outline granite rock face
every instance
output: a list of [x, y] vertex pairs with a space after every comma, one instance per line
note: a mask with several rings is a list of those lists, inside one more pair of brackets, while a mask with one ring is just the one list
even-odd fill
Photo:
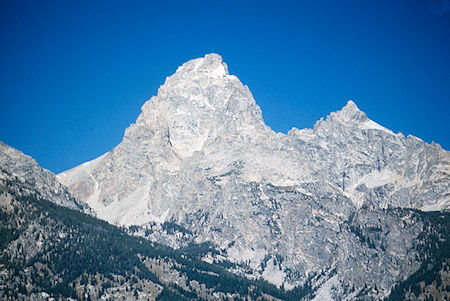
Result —
[[[396, 134], [371, 120], [351, 100], [340, 110], [317, 122], [313, 129], [292, 129], [288, 134], [276, 133], [264, 124], [261, 111], [248, 88], [228, 72], [227, 66], [216, 53], [184, 63], [160, 88], [157, 94], [145, 103], [136, 122], [127, 128], [122, 142], [104, 155], [58, 175], [58, 180], [69, 188], [73, 196], [89, 204], [99, 217], [113, 223], [145, 230], [150, 237], [180, 248], [190, 242], [210, 242], [221, 251], [221, 256], [247, 266], [247, 271], [238, 271], [251, 277], [260, 276], [275, 284], [289, 289], [299, 285], [311, 287], [320, 298], [353, 297], [363, 289], [372, 288], [370, 294], [377, 298], [385, 296], [395, 283], [413, 273], [419, 265], [414, 245], [423, 229], [421, 221], [409, 209], [427, 211], [448, 210], [450, 206], [450, 153], [436, 144], [428, 144], [413, 136], [404, 137], [401, 133]], [[170, 221], [188, 231], [167, 235], [159, 225]]]

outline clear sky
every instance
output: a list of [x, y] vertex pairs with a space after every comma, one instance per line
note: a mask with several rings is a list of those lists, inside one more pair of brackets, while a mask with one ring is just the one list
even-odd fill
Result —
[[99, 156], [119, 143], [126, 127], [136, 119], [144, 102], [157, 92], [157, 88], [185, 61], [213, 52], [219, 53], [228, 65], [230, 73], [237, 75], [249, 87], [262, 110], [265, 122], [276, 131], [286, 132], [293, 126], [299, 128], [312, 127], [315, 121], [340, 108], [351, 98], [373, 120], [394, 131], [417, 136], [428, 142], [435, 141], [450, 150], [450, 0], [296, 1], [70, 1], [38, 1], [0, 0], [0, 140], [32, 156], [44, 167], [57, 173]]

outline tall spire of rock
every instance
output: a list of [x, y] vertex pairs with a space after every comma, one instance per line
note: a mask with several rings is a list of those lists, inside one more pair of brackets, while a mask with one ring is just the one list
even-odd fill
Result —
[[177, 155], [182, 158], [190, 156], [196, 151], [201, 150], [206, 140], [219, 136], [224, 137], [229, 135], [250, 136], [258, 136], [258, 132], [267, 130], [262, 118], [261, 110], [256, 104], [249, 89], [241, 83], [237, 77], [229, 74], [227, 66], [218, 54], [208, 54], [203, 57], [189, 61], [178, 68], [175, 74], [167, 78], [164, 84], [159, 88], [157, 96], [153, 97], [143, 105], [141, 114], [136, 123], [127, 130], [126, 137], [130, 138], [137, 130], [140, 134], [143, 130], [165, 136]]

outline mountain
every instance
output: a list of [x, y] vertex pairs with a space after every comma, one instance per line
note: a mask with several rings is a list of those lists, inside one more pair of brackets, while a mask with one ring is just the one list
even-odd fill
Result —
[[85, 203], [74, 198], [68, 190], [66, 186], [63, 185], [57, 180], [55, 175], [51, 172], [42, 168], [34, 159], [11, 147], [0, 141], [0, 188], [7, 189], [13, 191], [17, 195], [35, 195], [36, 198], [44, 198], [50, 200], [55, 204], [67, 207], [72, 209], [84, 211], [84, 212], [94, 214], [94, 212]]
[[232, 299], [285, 300], [298, 300], [304, 293], [298, 290], [286, 292], [266, 282], [247, 279], [228, 272], [226, 268], [239, 267], [232, 263], [224, 260], [216, 264], [209, 264], [199, 258], [212, 250], [208, 244], [198, 245], [192, 244], [185, 248], [177, 250], [140, 238], [130, 236], [122, 229], [82, 212], [87, 211], [85, 206], [68, 195], [63, 186], [55, 180], [55, 176], [50, 172], [41, 168], [34, 160], [20, 152], [2, 143], [0, 147], [0, 159], [2, 163], [0, 187], [0, 299], [5, 300], [187, 300], [228, 300]]
[[[216, 53], [184, 63], [158, 90], [158, 94], [145, 103], [136, 122], [126, 129], [122, 142], [112, 150], [98, 158], [58, 175], [57, 179], [67, 186], [73, 195], [89, 204], [99, 217], [111, 223], [129, 227], [135, 234], [178, 248], [194, 243], [211, 243], [220, 255], [210, 254], [203, 259], [213, 262], [224, 258], [247, 267], [233, 272], [253, 277], [261, 277], [280, 287], [289, 288], [310, 286], [317, 298], [352, 298], [361, 294], [379, 299], [388, 296], [394, 285], [419, 271], [423, 261], [418, 247], [429, 234], [427, 212], [440, 211], [446, 216], [450, 203], [450, 153], [434, 143], [430, 145], [415, 137], [396, 134], [371, 120], [351, 100], [340, 110], [316, 122], [313, 129], [291, 129], [287, 135], [273, 132], [263, 121], [262, 114], [249, 89], [235, 76], [229, 74], [227, 66]], [[449, 244], [445, 234], [444, 243]]]
[[316, 123], [313, 129], [298, 130], [294, 128], [286, 135], [275, 133], [264, 124], [260, 108], [256, 104], [249, 90], [234, 76], [228, 74], [227, 66], [217, 54], [210, 54], [183, 64], [158, 90], [158, 94], [145, 103], [136, 122], [127, 129], [122, 142], [111, 151], [98, 158], [59, 175], [58, 179], [69, 187], [72, 193], [92, 206], [103, 219], [124, 225], [143, 224], [149, 221], [163, 221], [169, 219], [178, 211], [180, 204], [190, 206], [200, 195], [197, 190], [204, 189], [209, 192], [219, 185], [222, 192], [227, 189], [226, 184], [211, 179], [229, 178], [241, 183], [271, 184], [278, 187], [291, 187], [311, 195], [310, 183], [318, 183], [328, 191], [347, 198], [354, 207], [359, 208], [364, 203], [372, 203], [375, 190], [383, 189], [378, 200], [380, 207], [396, 207], [415, 208], [427, 211], [449, 209], [449, 191], [450, 155], [437, 144], [428, 145], [418, 138], [394, 133], [371, 120], [351, 101], [341, 110]]

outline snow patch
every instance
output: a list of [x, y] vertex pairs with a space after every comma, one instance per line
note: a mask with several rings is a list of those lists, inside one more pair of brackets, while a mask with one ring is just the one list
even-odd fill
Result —
[[227, 73], [223, 65], [221, 63], [218, 67], [210, 72], [210, 76], [213, 77], [218, 77], [225, 76]]
[[361, 124], [360, 128], [362, 129], [369, 130], [373, 129], [376, 130], [383, 131], [391, 135], [395, 135], [395, 133], [388, 129], [373, 121], [369, 119], [370, 120], [368, 120]]

